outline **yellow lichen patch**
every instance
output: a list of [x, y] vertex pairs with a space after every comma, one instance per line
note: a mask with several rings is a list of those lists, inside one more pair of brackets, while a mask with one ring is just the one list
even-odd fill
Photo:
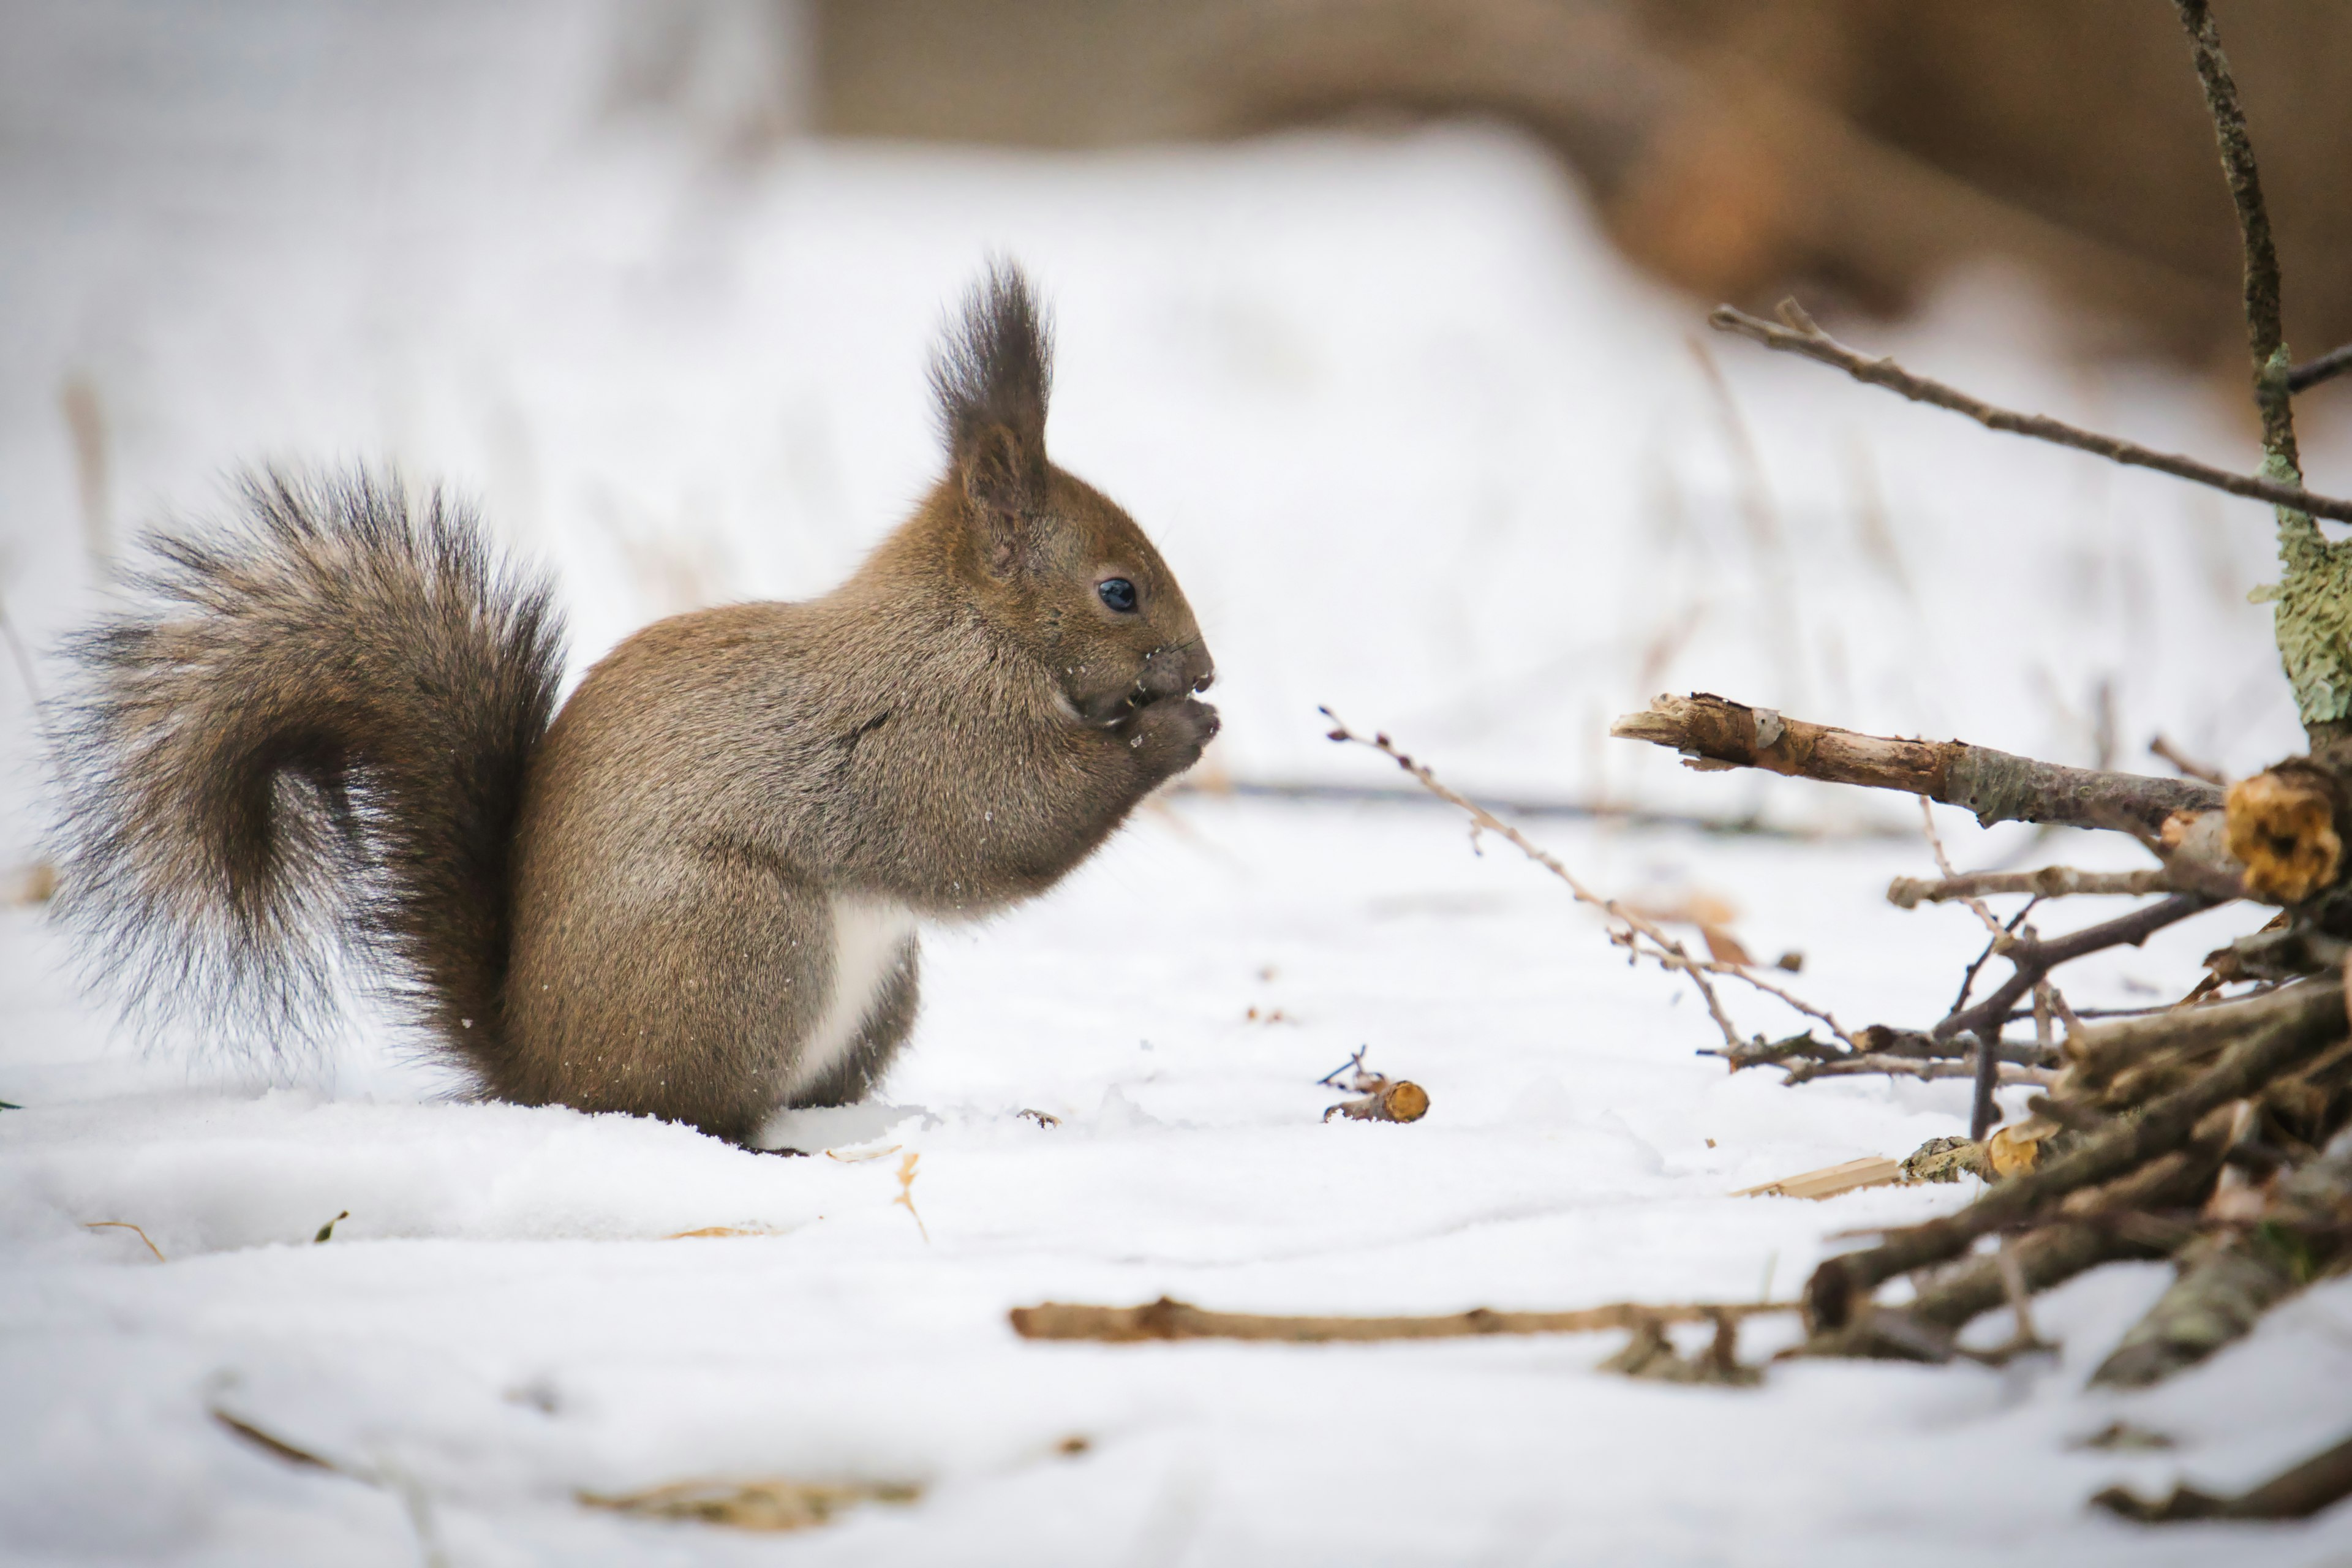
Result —
[[2293, 905], [2332, 885], [2341, 864], [2342, 844], [2335, 826], [2335, 800], [2318, 779], [2303, 774], [2272, 772], [2252, 775], [2230, 787], [2226, 803], [2228, 848], [2246, 867], [2245, 886], [2252, 894]]

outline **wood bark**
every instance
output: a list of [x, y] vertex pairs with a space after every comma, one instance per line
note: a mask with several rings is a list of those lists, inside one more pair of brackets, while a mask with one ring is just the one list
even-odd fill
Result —
[[1983, 825], [2010, 821], [2096, 828], [2135, 828], [2152, 835], [2176, 812], [2199, 813], [2221, 808], [2224, 792], [2202, 780], [2150, 776], [2047, 763], [1958, 741], [1933, 742], [1874, 736], [1798, 720], [1705, 692], [1684, 697], [1660, 695], [1647, 710], [1618, 719], [1611, 735], [1670, 747], [1703, 763], [1759, 768], [1788, 775], [1913, 794], [1970, 811]]
[[2345, 1035], [2347, 1026], [2342, 988], [2314, 986], [2301, 993], [2297, 1010], [2271, 1021], [2229, 1047], [2218, 1063], [2187, 1086], [2149, 1104], [2141, 1114], [2091, 1135], [2077, 1149], [2043, 1167], [2002, 1182], [1957, 1214], [1892, 1234], [1878, 1247], [1825, 1259], [1808, 1281], [1801, 1296], [1809, 1327], [1815, 1332], [1843, 1327], [1867, 1303], [1871, 1292], [1891, 1278], [1958, 1256], [1982, 1236], [2030, 1219], [2048, 1205], [2080, 1188], [2106, 1181], [2183, 1145], [2208, 1111], [2246, 1096]]
[[[2163, 1241], [2114, 1217], [2138, 1211], [2174, 1208], [2200, 1203], [2214, 1181], [2229, 1138], [2231, 1121], [2225, 1111], [2205, 1118], [2189, 1144], [2111, 1184], [2074, 1193], [2062, 1206], [2063, 1216], [2016, 1241], [2013, 1257], [2027, 1292], [2040, 1292], [2109, 1261], [2164, 1256]], [[1973, 1256], [1924, 1286], [1914, 1300], [1899, 1307], [1869, 1309], [1841, 1329], [1816, 1335], [1794, 1353], [1940, 1361], [1953, 1356], [1957, 1336], [1976, 1317], [2008, 1304], [2008, 1290], [1998, 1257]]]
[[2143, 1523], [2199, 1520], [2283, 1520], [2309, 1518], [2352, 1494], [2352, 1436], [2345, 1441], [2290, 1468], [2251, 1490], [2234, 1497], [2221, 1497], [2181, 1486], [2161, 1503], [2149, 1503], [2123, 1488], [2112, 1488], [2093, 1498], [2093, 1503]]
[[2330, 994], [2342, 995], [2342, 987], [2332, 980], [2298, 982], [2255, 996], [2092, 1024], [2070, 1035], [2060, 1049], [2066, 1067], [2063, 1094], [2081, 1099], [2106, 1088], [2120, 1073], [2163, 1055], [2195, 1056], [2212, 1053], [2259, 1027], [2331, 1005]]
[[2183, 1258], [2180, 1276], [2093, 1374], [2094, 1385], [2140, 1388], [2160, 1381], [2245, 1336], [2266, 1310], [2352, 1254], [2352, 1148], [2284, 1176], [2260, 1226], [2248, 1234], [2221, 1236], [2200, 1243]]
[[1298, 1342], [1342, 1342], [1462, 1338], [1507, 1334], [1569, 1333], [1632, 1328], [1644, 1322], [1720, 1321], [1795, 1310], [1790, 1302], [1656, 1306], [1623, 1302], [1570, 1311], [1497, 1311], [1484, 1308], [1439, 1316], [1285, 1316], [1211, 1311], [1165, 1298], [1132, 1308], [1051, 1303], [1011, 1310], [1011, 1325], [1023, 1339], [1118, 1342], [1211, 1339]]

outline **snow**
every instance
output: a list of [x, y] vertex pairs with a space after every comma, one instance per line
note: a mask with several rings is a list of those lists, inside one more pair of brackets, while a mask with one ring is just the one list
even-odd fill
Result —
[[[1877, 1189], [1811, 1205], [1731, 1190], [1959, 1129], [1961, 1087], [1726, 1076], [1695, 997], [1622, 958], [1553, 879], [1438, 807], [1312, 805], [1191, 794], [1164, 800], [1048, 899], [977, 928], [926, 932], [924, 1020], [879, 1101], [797, 1120], [806, 1159], [740, 1152], [670, 1125], [451, 1100], [456, 1084], [363, 1010], [334, 1058], [273, 1075], [184, 1043], [147, 1052], [73, 984], [73, 957], [31, 907], [1, 910], [0, 1157], [0, 1561], [410, 1563], [721, 1562], [1554, 1563], [2327, 1563], [2352, 1552], [2352, 1514], [2300, 1526], [2131, 1528], [2084, 1509], [2101, 1486], [2240, 1488], [2342, 1436], [2352, 1288], [2317, 1287], [2214, 1363], [2142, 1395], [2087, 1393], [2083, 1378], [2165, 1283], [2158, 1267], [2109, 1268], [2036, 1303], [2059, 1353], [2005, 1368], [1784, 1364], [1757, 1391], [1639, 1384], [1594, 1371], [1621, 1335], [1363, 1347], [1029, 1345], [1003, 1314], [1041, 1300], [1362, 1313], [1786, 1296], [1841, 1233], [1948, 1209], [1963, 1191]], [[0, 593], [41, 647], [96, 603], [58, 388], [80, 377], [107, 411], [110, 530], [216, 504], [227, 466], [253, 457], [388, 457], [480, 496], [490, 528], [558, 574], [581, 666], [631, 627], [699, 597], [810, 593], [845, 572], [932, 472], [920, 367], [938, 315], [991, 247], [1029, 262], [1060, 312], [1055, 454], [1122, 500], [1164, 544], [1218, 652], [1230, 774], [1390, 784], [1386, 763], [1322, 741], [1322, 700], [1482, 791], [1635, 798], [1836, 829], [1805, 844], [1542, 820], [1529, 831], [1612, 893], [1725, 897], [1751, 948], [1806, 955], [1794, 986], [1850, 1021], [1931, 1019], [1981, 936], [1963, 910], [1889, 909], [1885, 879], [1927, 869], [1906, 803], [1679, 768], [1600, 731], [1654, 689], [1706, 688], [1814, 716], [2090, 762], [2102, 680], [2126, 761], [2156, 729], [2234, 768], [2293, 749], [2294, 723], [2249, 587], [2267, 572], [2261, 512], [1989, 434], [1728, 342], [1709, 344], [1764, 473], [1760, 492], [1688, 341], [1698, 310], [1626, 272], [1535, 149], [1475, 126], [1078, 157], [794, 143], [749, 163], [711, 153], [729, 77], [668, 120], [610, 108], [598, 73], [631, 11], [550, 5], [404, 13], [287, 7], [166, 26], [140, 6], [12, 7], [0, 96]], [[2162, 369], [2069, 360], [2062, 318], [2015, 279], [1961, 279], [1912, 323], [1840, 328], [1995, 396], [2251, 467], [2247, 423], [2207, 387]], [[917, 1481], [924, 1497], [790, 1538], [621, 1520], [573, 1499], [697, 1477]], [[2221, 912], [2083, 967], [2078, 1005], [2142, 1000], [2256, 917]], [[1423, 1123], [1324, 1125], [1317, 1079], [1357, 1049], [1432, 1091]], [[0, 862], [36, 852], [36, 726], [17, 689], [0, 697]], [[2127, 847], [1977, 830], [1944, 813], [1954, 854], [2129, 865]], [[286, 1464], [223, 1430], [215, 1408], [383, 1482]], [[2314, 399], [2305, 443], [2319, 484], [2352, 446], [2342, 405]], [[2077, 1446], [2119, 1416], [2177, 1439], [2152, 1456]], [[1787, 1023], [1771, 1003], [1733, 999], [1745, 1027]], [[1791, 1332], [1760, 1319], [1742, 1337], [1752, 1359]]]

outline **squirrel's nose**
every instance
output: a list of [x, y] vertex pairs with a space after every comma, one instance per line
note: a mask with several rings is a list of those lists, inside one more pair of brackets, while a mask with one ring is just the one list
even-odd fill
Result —
[[1204, 689], [1214, 680], [1214, 663], [1203, 647], [1197, 644], [1159, 649], [1147, 658], [1138, 685], [1156, 697], [1171, 697]]

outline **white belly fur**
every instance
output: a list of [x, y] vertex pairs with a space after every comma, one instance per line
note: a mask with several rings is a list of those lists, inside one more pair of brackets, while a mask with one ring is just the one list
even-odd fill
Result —
[[832, 986], [825, 1007], [785, 1079], [779, 1103], [784, 1103], [827, 1076], [849, 1051], [877, 1002], [902, 944], [916, 932], [917, 923], [912, 910], [893, 901], [835, 894], [831, 900], [834, 936]]

